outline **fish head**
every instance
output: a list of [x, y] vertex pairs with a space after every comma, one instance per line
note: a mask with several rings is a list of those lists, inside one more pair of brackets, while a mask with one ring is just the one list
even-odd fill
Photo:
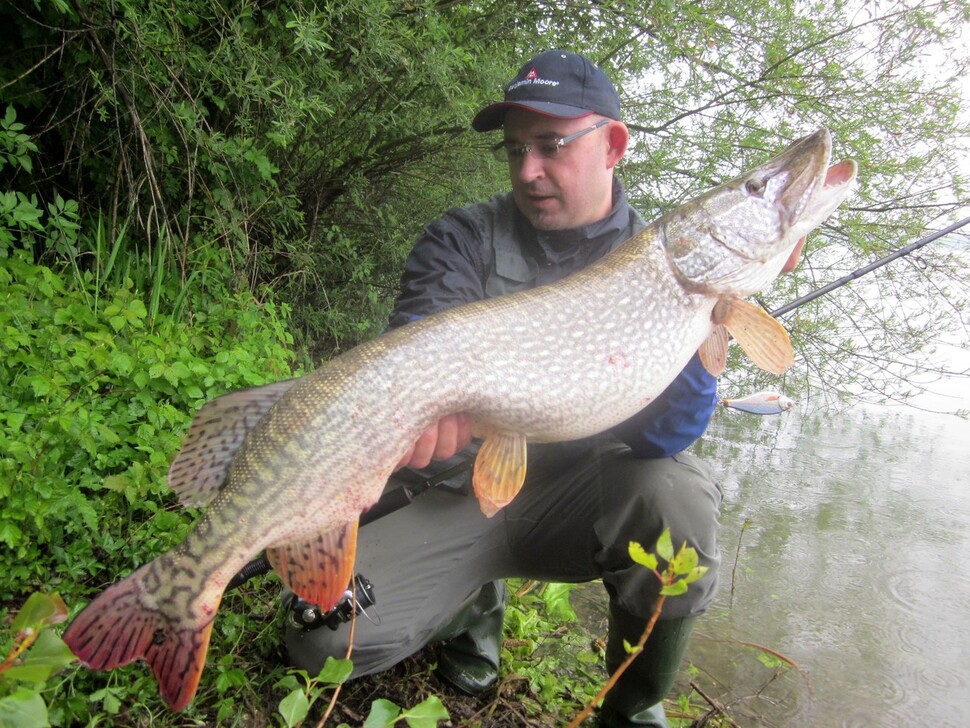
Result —
[[832, 142], [829, 130], [823, 128], [797, 141], [780, 154], [755, 169], [717, 187], [666, 215], [659, 222], [667, 258], [682, 286], [689, 291], [718, 296], [727, 295], [745, 296], [763, 289], [779, 274], [798, 241], [814, 229], [832, 213], [850, 192], [856, 177], [856, 163], [850, 159], [830, 166]]

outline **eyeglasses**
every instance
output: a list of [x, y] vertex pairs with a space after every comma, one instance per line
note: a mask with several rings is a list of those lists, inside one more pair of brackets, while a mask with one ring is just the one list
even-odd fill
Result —
[[494, 146], [491, 151], [493, 155], [498, 161], [505, 162], [520, 160], [531, 152], [542, 158], [547, 159], [555, 158], [564, 146], [589, 133], [610, 123], [610, 119], [604, 119], [591, 126], [564, 137], [517, 144], [506, 142], [502, 142]]

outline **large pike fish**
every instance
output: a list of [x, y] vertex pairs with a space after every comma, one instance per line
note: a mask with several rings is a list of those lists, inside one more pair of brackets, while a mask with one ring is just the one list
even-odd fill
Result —
[[513, 499], [526, 475], [526, 441], [563, 441], [592, 435], [628, 419], [658, 396], [699, 349], [705, 366], [715, 374], [722, 371], [731, 335], [760, 366], [779, 374], [794, 360], [785, 330], [760, 308], [741, 299], [771, 284], [797, 243], [840, 204], [856, 175], [851, 159], [829, 167], [831, 139], [825, 128], [804, 138], [764, 165], [687, 203], [654, 222], [596, 264], [553, 285], [457, 307], [397, 329], [349, 351], [305, 377], [218, 397], [201, 408], [169, 473], [169, 483], [185, 505], [209, 506], [193, 532], [179, 545], [104, 591], [72, 623], [63, 637], [79, 660], [93, 669], [111, 669], [142, 658], [148, 662], [170, 707], [179, 711], [192, 701], [201, 675], [213, 622], [227, 582], [263, 549], [282, 580], [301, 598], [329, 610], [341, 597], [352, 576], [359, 514], [375, 503], [398, 462], [424, 430], [447, 413], [470, 413], [483, 440], [472, 479], [484, 513], [490, 516]]

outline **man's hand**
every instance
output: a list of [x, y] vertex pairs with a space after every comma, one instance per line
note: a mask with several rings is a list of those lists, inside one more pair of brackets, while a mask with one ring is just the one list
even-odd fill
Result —
[[466, 447], [471, 442], [471, 418], [460, 413], [445, 416], [425, 431], [400, 461], [397, 468], [408, 467], [420, 469], [426, 467], [433, 460], [447, 459]]

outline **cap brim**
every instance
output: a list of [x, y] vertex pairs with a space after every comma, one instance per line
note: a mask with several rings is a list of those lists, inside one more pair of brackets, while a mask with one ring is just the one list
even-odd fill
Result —
[[584, 117], [596, 113], [590, 110], [568, 105], [549, 102], [537, 102], [501, 102], [490, 105], [479, 112], [472, 121], [472, 127], [475, 131], [482, 132], [493, 130], [503, 126], [505, 115], [510, 108], [518, 108], [556, 118], [571, 119]]

